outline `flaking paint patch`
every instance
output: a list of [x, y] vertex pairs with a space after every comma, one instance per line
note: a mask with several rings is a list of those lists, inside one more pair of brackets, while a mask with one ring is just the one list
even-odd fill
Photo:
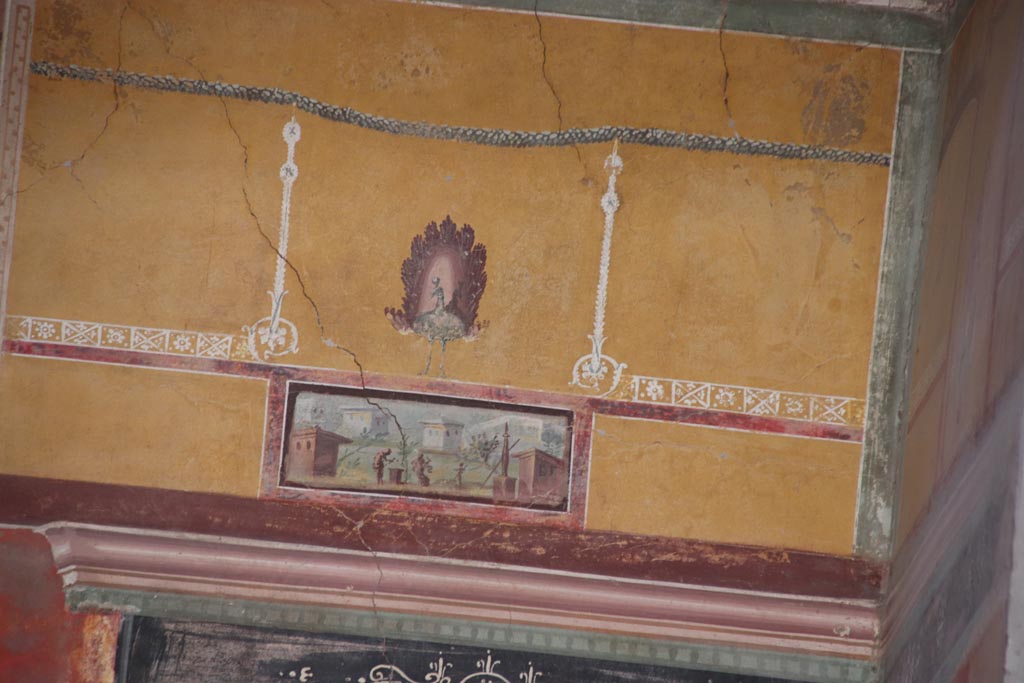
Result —
[[[113, 683], [113, 660], [117, 631], [116, 618], [106, 615], [70, 613], [66, 606], [60, 578], [53, 563], [50, 545], [42, 535], [27, 530], [0, 530], [0, 680], [24, 683], [43, 681], [50, 683]], [[109, 664], [109, 675], [103, 673]]]
[[865, 114], [867, 97], [871, 91], [867, 81], [859, 80], [850, 74], [843, 73], [840, 65], [834, 64], [825, 68], [825, 76], [812, 86], [810, 100], [801, 113], [801, 122], [808, 139], [816, 144], [839, 145], [850, 145], [858, 142], [863, 138], [866, 128]]
[[83, 24], [84, 15], [80, 4], [71, 0], [56, 0], [50, 8], [41, 7], [36, 21], [37, 31], [34, 40], [38, 42], [41, 49], [57, 58], [81, 62], [85, 60], [96, 59], [96, 55], [92, 49], [93, 35]]
[[118, 635], [121, 619], [121, 614], [116, 611], [110, 614], [84, 614], [82, 630], [78, 645], [74, 650], [72, 659], [73, 669], [72, 680], [76, 683], [115, 683], [115, 665]]

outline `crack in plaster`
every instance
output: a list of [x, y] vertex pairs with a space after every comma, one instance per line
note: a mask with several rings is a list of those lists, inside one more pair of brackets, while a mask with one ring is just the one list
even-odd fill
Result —
[[723, 101], [725, 110], [728, 120], [728, 125], [732, 129], [734, 136], [739, 137], [729, 100], [728, 91], [730, 76], [730, 72], [726, 55], [724, 48], [724, 37], [725, 25], [728, 14], [728, 0], [722, 0], [722, 12], [720, 18], [718, 30], [718, 46], [722, 61], [724, 73], [723, 75], [722, 90]]
[[5, 203], [13, 196], [18, 196], [32, 189], [41, 182], [46, 179], [48, 171], [49, 172], [60, 166], [59, 165], [51, 168], [47, 168], [43, 174], [24, 188], [8, 191], [0, 200], [0, 204]]
[[[87, 198], [91, 203], [99, 208], [99, 204], [89, 191], [75, 169], [76, 165], [81, 163], [90, 151], [95, 147], [108, 131], [112, 116], [119, 111], [121, 105], [120, 86], [113, 82], [114, 106], [105, 116], [102, 127], [93, 139], [86, 145], [78, 156], [43, 168], [41, 176], [24, 188], [9, 192], [3, 197], [3, 202], [30, 190], [45, 179], [51, 172], [60, 168], [67, 168], [70, 175], [82, 189]], [[123, 34], [125, 17], [130, 6], [131, 2], [127, 2], [121, 12], [118, 21], [117, 50], [117, 70], [121, 71], [123, 63]]]
[[[243, 157], [243, 172], [245, 179], [241, 188], [248, 211], [261, 235], [278, 257], [286, 264], [296, 277], [303, 297], [313, 308], [322, 343], [331, 348], [340, 350], [349, 355], [358, 370], [361, 388], [365, 391], [366, 387], [364, 367], [355, 353], [327, 336], [318, 305], [309, 294], [301, 274], [292, 262], [282, 254], [264, 229], [254, 209], [245, 184], [248, 180], [249, 158], [249, 151], [232, 119], [225, 99], [221, 94], [217, 96], [222, 106], [226, 122], [241, 149]], [[129, 0], [125, 12], [129, 7], [150, 24], [153, 33], [161, 43], [166, 54], [188, 66], [198, 74], [201, 79], [208, 80], [203, 70], [190, 59], [174, 52], [171, 48], [170, 39], [160, 30], [154, 19], [132, 5]], [[390, 417], [400, 434], [404, 449], [408, 442], [406, 434], [399, 421], [392, 411], [369, 398], [364, 396], [365, 401]], [[117, 71], [121, 70], [120, 57]]]
[[383, 622], [376, 599], [377, 595], [381, 588], [384, 576], [377, 553], [370, 545], [364, 537], [362, 530], [367, 521], [371, 520], [377, 511], [373, 512], [368, 516], [357, 522], [342, 509], [334, 506], [322, 506], [332, 514], [341, 518], [350, 525], [351, 530], [360, 543], [373, 559], [377, 572], [377, 584], [370, 592], [369, 597], [378, 632], [382, 637], [381, 655], [387, 663], [391, 663], [387, 651], [387, 639], [383, 632]]
[[69, 170], [69, 174], [81, 188], [86, 197], [92, 204], [98, 208], [101, 208], [98, 202], [89, 191], [85, 184], [75, 171], [74, 166], [70, 164], [66, 164]]
[[[557, 104], [558, 132], [562, 132], [564, 125], [562, 110], [563, 110], [563, 101], [557, 92], [549, 75], [547, 69], [548, 55], [547, 44], [544, 38], [543, 27], [539, 12], [539, 0], [534, 0], [533, 14], [537, 25], [537, 33], [542, 51], [541, 72], [542, 76]], [[587, 174], [587, 169], [578, 146], [578, 144], [573, 143], [572, 146], [579, 162], [583, 166], [585, 175], [585, 178]]]
[[[84, 148], [78, 158], [68, 161], [60, 165], [68, 167], [70, 175], [84, 188], [84, 184], [75, 172], [75, 165], [82, 162], [88, 153], [107, 132], [112, 117], [120, 108], [121, 104], [119, 84], [113, 83], [114, 105], [110, 112], [106, 115], [102, 128], [92, 141]], [[130, 7], [130, 3], [126, 3], [120, 14], [119, 20], [117, 42], [117, 70], [121, 71], [123, 63], [123, 34], [125, 17]], [[96, 203], [90, 196], [90, 200]]]
[[542, 76], [557, 104], [558, 131], [561, 132], [563, 128], [563, 120], [562, 113], [563, 103], [554, 86], [547, 72], [547, 45], [543, 33], [543, 27], [539, 13], [539, 0], [535, 0], [534, 4], [533, 13], [537, 24], [538, 36], [542, 51], [542, 57], [541, 70]]
[[449, 547], [445, 552], [441, 553], [440, 557], [447, 557], [465, 547], [475, 544], [488, 538], [498, 530], [495, 528], [488, 529], [482, 534], [472, 539], [455, 544]]
[[[356, 353], [327, 336], [319, 306], [309, 293], [304, 280], [298, 268], [283, 254], [264, 229], [250, 199], [245, 183], [248, 179], [248, 149], [232, 121], [225, 100], [220, 97], [227, 123], [242, 150], [244, 179], [241, 188], [246, 207], [257, 230], [268, 246], [286, 265], [294, 275], [298, 283], [302, 297], [308, 302], [313, 311], [321, 342], [328, 347], [342, 351], [350, 357], [358, 372], [361, 388], [366, 391], [365, 369]], [[358, 541], [372, 557], [378, 574], [377, 585], [370, 593], [370, 602], [378, 632], [382, 637], [381, 656], [386, 663], [391, 663], [387, 647], [387, 638], [384, 632], [382, 619], [376, 600], [376, 596], [381, 587], [384, 577], [377, 552], [368, 542], [362, 532], [363, 525], [377, 513], [373, 511], [369, 516], [357, 522], [342, 509], [336, 506], [326, 506], [331, 513], [342, 518], [347, 522]], [[400, 434], [404, 450], [407, 443], [407, 436], [396, 415], [390, 410], [369, 398], [364, 396], [365, 401], [390, 417]], [[412, 532], [411, 521], [408, 528], [415, 541], [430, 555], [429, 548]]]
[[[191, 68], [204, 81], [208, 79], [204, 71], [190, 59], [172, 50], [170, 37], [163, 32], [152, 17], [138, 9], [128, 0], [128, 6], [148, 23], [153, 33], [161, 44], [165, 53], [170, 57], [177, 60]], [[223, 106], [225, 118], [243, 152], [243, 162], [246, 178], [248, 178], [249, 152], [248, 147], [243, 141], [230, 116], [226, 100], [221, 94], [216, 97]], [[118, 63], [118, 72], [122, 66]]]
[[407, 518], [399, 525], [406, 529], [410, 536], [416, 544], [420, 546], [426, 556], [431, 556], [431, 548], [419, 538], [415, 532], [413, 523], [411, 519]]
[[[284, 262], [294, 275], [299, 285], [301, 295], [309, 304], [313, 311], [321, 342], [326, 346], [343, 352], [349, 356], [357, 369], [361, 388], [367, 391], [364, 366], [354, 351], [327, 336], [319, 306], [309, 293], [305, 281], [297, 267], [285, 256], [273, 242], [264, 228], [255, 211], [244, 182], [241, 188], [246, 207], [258, 231], [272, 251]], [[404, 450], [408, 443], [408, 437], [394, 412], [365, 395], [362, 399], [389, 417], [395, 425], [400, 435]], [[248, 149], [231, 120], [226, 105], [223, 101], [226, 121], [233, 132], [243, 152], [246, 181], [248, 178], [247, 166], [248, 160]]]

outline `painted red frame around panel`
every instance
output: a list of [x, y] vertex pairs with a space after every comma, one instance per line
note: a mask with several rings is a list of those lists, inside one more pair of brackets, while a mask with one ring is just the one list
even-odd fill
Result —
[[[269, 380], [264, 448], [260, 490], [260, 498], [311, 502], [332, 505], [343, 504], [395, 511], [419, 511], [472, 517], [504, 522], [526, 522], [582, 529], [584, 525], [590, 445], [593, 416], [586, 402], [545, 402], [543, 407], [571, 410], [573, 415], [573, 440], [567, 511], [522, 508], [460, 501], [410, 497], [380, 496], [354, 491], [303, 489], [283, 486], [279, 483], [283, 457], [283, 447], [286, 431], [288, 384], [293, 380], [291, 370], [273, 373]], [[357, 374], [357, 381], [348, 383], [321, 384], [330, 387], [347, 387], [357, 389], [380, 388], [379, 384], [361, 383]], [[445, 395], [479, 399], [479, 395]]]

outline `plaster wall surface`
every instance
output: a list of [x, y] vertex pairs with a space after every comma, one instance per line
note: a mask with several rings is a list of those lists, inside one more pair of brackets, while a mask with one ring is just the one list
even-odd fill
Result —
[[[28, 522], [77, 521], [310, 542], [373, 557], [378, 552], [524, 565], [524, 571], [606, 571], [610, 576], [807, 597], [868, 616], [855, 644], [848, 623], [807, 628], [815, 610], [788, 612], [755, 637], [813, 648], [787, 663], [810, 671], [815, 637], [848, 654], [875, 647], [888, 567], [851, 556], [897, 103], [905, 64], [900, 50], [719, 31], [595, 22], [402, 2], [38, 2], [0, 370], [0, 477], [12, 484], [6, 515]], [[1019, 176], [1023, 7], [1011, 0], [980, 2], [951, 51], [941, 161], [921, 290], [898, 540], [909, 539], [1020, 369], [1024, 204], [1002, 179]], [[567, 510], [510, 508], [378, 491], [286, 491], [280, 449], [291, 426], [289, 382], [333, 385], [370, 401], [410, 392], [439, 400], [438, 407], [486, 403], [571, 416], [571, 481]], [[1001, 561], [1008, 509], [997, 499], [943, 558], [886, 656], [900, 680], [956, 672], [959, 683], [990, 679], [1002, 640]], [[452, 215], [460, 234], [487, 246], [475, 280], [479, 317], [443, 346], [439, 373], [424, 317], [465, 296], [458, 253], [417, 275], [406, 266], [432, 237], [428, 224]], [[861, 676], [877, 662], [832, 662]], [[416, 319], [395, 323], [395, 308], [409, 302]]]
[[[574, 364], [594, 350], [589, 335], [629, 370], [610, 397], [625, 411], [671, 420], [679, 414], [729, 429], [663, 427], [674, 446], [655, 446], [635, 429], [609, 425], [594, 453], [596, 479], [586, 511], [589, 528], [850, 554], [857, 471], [900, 68], [899, 50], [736, 33], [660, 28], [394, 2], [75, 3], [38, 2], [4, 335], [18, 354], [104, 361], [87, 365], [6, 356], [0, 403], [20, 419], [5, 426], [0, 472], [12, 474], [248, 496], [272, 489], [277, 475], [262, 469], [273, 455], [284, 408], [261, 378], [306, 367], [347, 374], [344, 383], [493, 398], [514, 390], [545, 392], [536, 400], [584, 405], [596, 392], [572, 381]], [[409, 293], [400, 273], [414, 237], [448, 214], [487, 247], [486, 288], [479, 302], [479, 333], [447, 344], [444, 378], [418, 379], [429, 349], [421, 335], [399, 334], [383, 313]], [[245, 332], [268, 314], [286, 319], [298, 344], [279, 355], [255, 355]], [[703, 516], [682, 497], [647, 506], [651, 483], [679, 491], [715, 488], [717, 502]], [[289, 180], [288, 241], [283, 240], [281, 165], [289, 149], [298, 174]], [[688, 146], [665, 146], [641, 132], [651, 128], [690, 135]], [[589, 448], [582, 440], [572, 486], [585, 496]], [[564, 136], [615, 125], [621, 141]], [[532, 131], [529, 147], [492, 142], [511, 131]], [[140, 369], [140, 351], [173, 372]], [[281, 128], [293, 118], [300, 130], [287, 145]], [[617, 204], [603, 205], [612, 174]], [[613, 479], [629, 497], [605, 495]], [[622, 167], [605, 166], [615, 149]]]
[[[810, 441], [770, 435], [716, 434], [689, 426], [601, 417], [595, 423], [587, 528], [700, 538], [708, 536], [712, 527], [726, 540], [736, 543], [784, 546], [798, 536], [800, 546], [840, 555], [848, 551], [856, 494], [854, 473], [858, 467], [859, 444], [836, 443], [827, 452]], [[736, 481], [745, 494], [737, 499], [729, 486], [719, 487], [719, 482]], [[790, 492], [785, 505], [775, 499], [775, 490]]]

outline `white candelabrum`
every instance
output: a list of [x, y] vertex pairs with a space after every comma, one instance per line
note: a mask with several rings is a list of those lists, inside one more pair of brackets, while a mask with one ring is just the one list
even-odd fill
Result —
[[280, 177], [283, 185], [278, 246], [273, 290], [268, 292], [271, 298], [271, 314], [267, 317], [262, 318], [252, 325], [243, 328], [247, 334], [248, 348], [251, 354], [257, 358], [267, 359], [297, 352], [299, 336], [295, 325], [281, 316], [283, 300], [287, 292], [284, 288], [287, 263], [287, 254], [289, 234], [289, 222], [292, 187], [298, 176], [298, 168], [294, 160], [295, 147], [301, 136], [301, 128], [294, 117], [283, 127], [282, 136], [287, 146], [287, 158], [280, 170]]
[[591, 352], [578, 359], [573, 368], [571, 385], [576, 386], [605, 395], [613, 391], [618, 385], [627, 366], [604, 354], [602, 348], [605, 341], [604, 330], [608, 278], [615, 213], [619, 207], [619, 199], [616, 190], [616, 180], [623, 167], [623, 161], [617, 152], [618, 145], [617, 140], [611, 153], [607, 158], [604, 165], [609, 174], [607, 189], [601, 200], [601, 206], [604, 213], [604, 226], [597, 293], [595, 302], [594, 325], [593, 333], [587, 337], [591, 342]]

